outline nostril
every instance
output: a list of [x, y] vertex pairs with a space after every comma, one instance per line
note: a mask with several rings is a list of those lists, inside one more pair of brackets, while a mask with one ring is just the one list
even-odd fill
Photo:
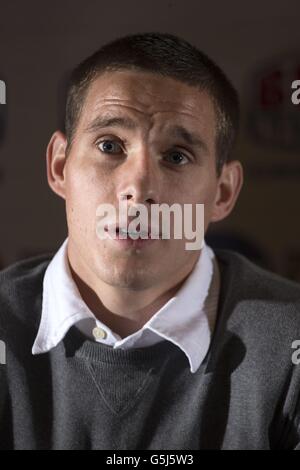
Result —
[[122, 194], [120, 197], [121, 200], [128, 200], [133, 196], [131, 196], [127, 194]]

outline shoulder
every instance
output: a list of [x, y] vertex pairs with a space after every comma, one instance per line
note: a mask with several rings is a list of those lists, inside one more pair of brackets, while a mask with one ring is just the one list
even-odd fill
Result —
[[0, 282], [1, 280], [0, 290], [3, 282], [17, 283], [20, 282], [35, 278], [39, 274], [52, 258], [54, 253], [50, 252], [41, 255], [27, 258], [16, 262], [10, 265], [4, 269], [0, 271]]
[[289, 344], [296, 339], [300, 339], [300, 285], [296, 283], [260, 267], [236, 252], [224, 250], [214, 250], [220, 268], [221, 276], [220, 307], [227, 326], [234, 330], [238, 330], [255, 341], [255, 338], [268, 338], [277, 344], [282, 340], [283, 344]]
[[45, 254], [25, 259], [17, 262], [0, 271], [0, 330], [4, 331], [8, 329], [10, 325], [18, 320], [28, 324], [33, 320], [33, 312], [36, 308], [41, 300], [43, 285], [43, 280], [46, 269], [54, 254], [52, 253], [45, 253]]
[[[245, 409], [252, 410], [249, 416], [250, 423], [255, 413], [259, 420], [269, 416], [274, 435], [272, 439], [277, 444], [282, 438], [280, 429], [287, 416], [291, 423], [299, 424], [300, 416], [300, 402], [299, 395], [300, 379], [299, 352], [300, 328], [300, 285], [262, 268], [253, 263], [240, 254], [225, 250], [214, 250], [220, 268], [221, 280], [218, 315], [207, 370], [217, 372], [220, 377], [230, 377], [230, 396], [235, 397], [239, 407], [242, 399]], [[278, 424], [279, 437], [276, 430]], [[297, 439], [296, 433], [293, 439]]]
[[280, 302], [296, 302], [300, 301], [300, 285], [296, 282], [292, 281], [272, 272], [262, 268], [251, 261], [242, 255], [233, 251], [216, 249], [214, 251], [220, 266], [224, 282], [233, 289], [238, 290], [237, 294], [241, 297], [260, 299], [268, 301], [270, 300]]

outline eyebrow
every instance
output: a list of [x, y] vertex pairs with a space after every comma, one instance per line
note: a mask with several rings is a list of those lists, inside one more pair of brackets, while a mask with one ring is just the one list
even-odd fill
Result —
[[[129, 130], [135, 130], [138, 128], [138, 124], [133, 120], [129, 117], [124, 117], [118, 116], [112, 117], [102, 116], [98, 116], [89, 124], [85, 130], [88, 132], [95, 132], [107, 127], [122, 127]], [[179, 125], [175, 125], [168, 128], [167, 133], [174, 138], [181, 140], [190, 145], [196, 147], [198, 147], [206, 151], [208, 150], [207, 146], [201, 138], [196, 134], [190, 131], [183, 126]]]
[[171, 135], [175, 138], [177, 138], [195, 147], [198, 147], [205, 150], [206, 151], [208, 150], [207, 146], [203, 140], [196, 134], [191, 132], [184, 127], [180, 125], [176, 125], [171, 127], [169, 131]]
[[138, 125], [131, 118], [127, 117], [112, 117], [98, 116], [90, 123], [86, 129], [87, 132], [92, 132], [108, 127], [121, 127], [125, 128], [129, 130], [133, 130], [137, 129]]

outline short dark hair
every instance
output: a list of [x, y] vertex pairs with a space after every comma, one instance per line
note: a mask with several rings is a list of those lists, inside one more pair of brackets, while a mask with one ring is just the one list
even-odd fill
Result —
[[67, 92], [67, 97], [65, 121], [65, 130], [69, 149], [70, 148], [89, 86], [102, 73], [108, 71], [117, 71], [123, 69], [146, 71], [176, 79], [182, 82], [208, 92], [214, 104], [216, 115], [217, 127], [216, 148], [217, 158], [216, 167], [219, 175], [224, 163], [229, 161], [237, 135], [239, 120], [239, 99], [236, 91], [221, 69], [207, 56], [185, 40], [174, 35], [161, 33], [145, 33], [129, 35], [119, 38], [106, 44], [76, 67], [72, 72]]

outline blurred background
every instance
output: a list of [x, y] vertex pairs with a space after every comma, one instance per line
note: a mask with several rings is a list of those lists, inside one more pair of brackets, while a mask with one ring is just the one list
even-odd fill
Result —
[[52, 133], [63, 126], [64, 114], [64, 98], [67, 78], [72, 68], [106, 42], [125, 34], [152, 31], [167, 32], [181, 36], [205, 52], [221, 66], [239, 91], [242, 104], [242, 123], [240, 136], [235, 156], [243, 162], [245, 173], [245, 183], [236, 208], [228, 220], [214, 225], [206, 238], [211, 246], [235, 249], [266, 268], [300, 282], [300, 226], [299, 213], [300, 191], [300, 107], [291, 103], [291, 82], [300, 78], [300, 0], [254, 0], [250, 2], [230, 1], [163, 0], [150, 2], [138, 0], [82, 1], [76, 0], [26, 1], [0, 0], [0, 79], [6, 82], [6, 105], [0, 105], [0, 268], [27, 257], [57, 250], [67, 235], [64, 201], [52, 193], [47, 184], [45, 150]]

